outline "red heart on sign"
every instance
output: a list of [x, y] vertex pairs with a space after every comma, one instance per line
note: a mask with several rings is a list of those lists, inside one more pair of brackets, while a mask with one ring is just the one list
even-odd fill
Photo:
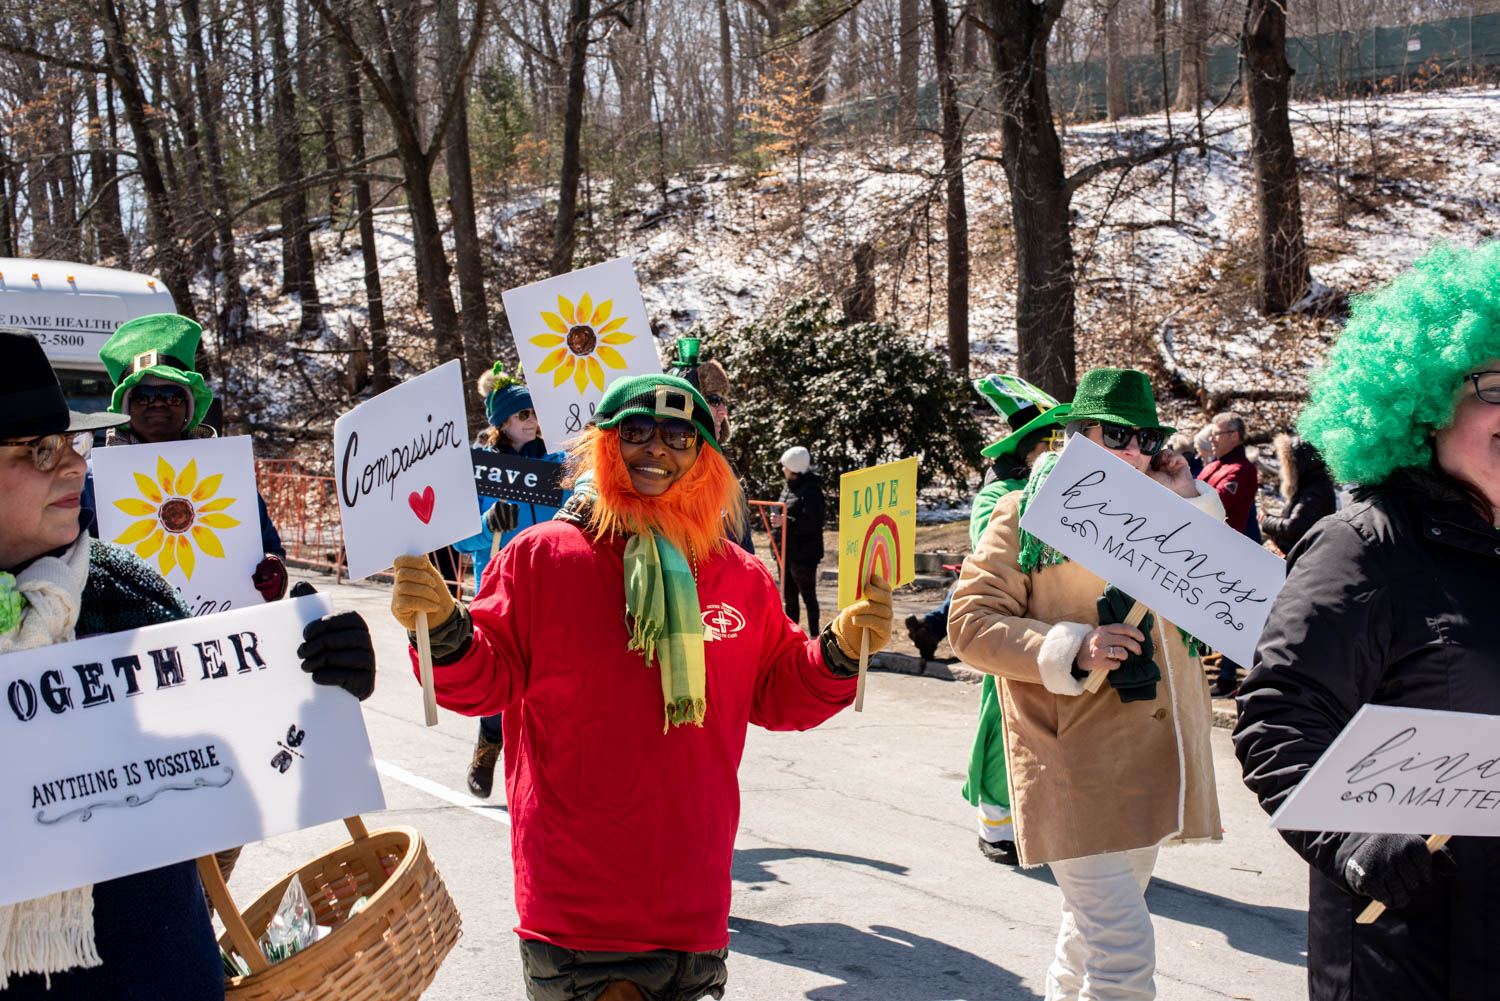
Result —
[[425, 524], [429, 523], [435, 506], [435, 495], [433, 489], [429, 484], [420, 495], [414, 491], [409, 495], [408, 502], [410, 507], [420, 520]]

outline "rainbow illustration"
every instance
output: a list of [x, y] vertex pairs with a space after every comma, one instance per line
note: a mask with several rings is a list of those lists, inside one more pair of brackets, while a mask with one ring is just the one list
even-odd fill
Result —
[[863, 539], [859, 561], [859, 575], [856, 584], [855, 601], [862, 597], [864, 584], [869, 578], [872, 571], [877, 571], [888, 583], [900, 580], [900, 550], [896, 522], [888, 515], [882, 514], [874, 517], [868, 526]]

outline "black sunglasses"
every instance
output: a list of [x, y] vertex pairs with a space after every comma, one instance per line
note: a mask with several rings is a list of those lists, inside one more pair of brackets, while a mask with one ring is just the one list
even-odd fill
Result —
[[1482, 401], [1492, 404], [1500, 404], [1500, 371], [1494, 370], [1488, 370], [1470, 374], [1466, 377], [1472, 380], [1475, 386], [1476, 394]]
[[705, 397], [706, 402], [712, 407], [723, 407], [727, 410], [729, 407], [729, 402], [727, 398], [719, 394], [707, 394]]
[[93, 442], [93, 432], [80, 432], [51, 434], [22, 441], [11, 441], [0, 443], [8, 447], [22, 447], [31, 449], [33, 465], [38, 472], [50, 472], [59, 465], [64, 455], [64, 449], [69, 447], [82, 458], [87, 459], [90, 454]]
[[149, 406], [157, 404], [169, 407], [186, 405], [186, 392], [179, 387], [154, 385], [144, 386], [137, 385], [130, 392], [130, 402], [132, 406]]
[[620, 422], [617, 429], [621, 440], [631, 444], [643, 444], [650, 441], [653, 436], [659, 434], [663, 443], [668, 447], [678, 451], [690, 450], [696, 443], [698, 438], [697, 428], [689, 421], [678, 418], [658, 420], [646, 415], [638, 414], [629, 417]]
[[1118, 451], [1126, 449], [1133, 438], [1137, 441], [1142, 454], [1149, 456], [1155, 455], [1164, 444], [1165, 437], [1161, 429], [1137, 428], [1110, 422], [1101, 422], [1097, 425], [1101, 428], [1103, 444], [1109, 449]]

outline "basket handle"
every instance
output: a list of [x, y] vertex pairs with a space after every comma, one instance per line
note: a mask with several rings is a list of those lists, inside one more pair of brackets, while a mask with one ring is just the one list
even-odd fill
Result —
[[[228, 936], [236, 951], [248, 964], [252, 976], [268, 971], [271, 965], [262, 952], [232, 897], [214, 856], [211, 854], [197, 858], [197, 864], [201, 881], [215, 911], [223, 922]], [[355, 815], [343, 819], [352, 840], [356, 842], [367, 839], [370, 835], [360, 815]]]

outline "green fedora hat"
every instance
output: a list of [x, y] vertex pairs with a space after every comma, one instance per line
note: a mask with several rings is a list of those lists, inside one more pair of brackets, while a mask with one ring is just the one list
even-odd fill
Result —
[[681, 377], [662, 374], [617, 377], [609, 384], [597, 407], [592, 423], [604, 429], [612, 428], [628, 417], [640, 414], [661, 418], [679, 418], [691, 421], [704, 441], [722, 454], [721, 449], [711, 430], [714, 426], [712, 413], [705, 399], [691, 383]]
[[1068, 422], [1071, 404], [1063, 403], [1045, 410], [1006, 437], [984, 448], [981, 452], [984, 457], [995, 458], [1011, 454], [1019, 448], [1024, 440], [1036, 430], [1054, 426], [1062, 426]]
[[131, 389], [149, 375], [180, 385], [188, 390], [194, 401], [194, 410], [184, 430], [196, 427], [206, 416], [213, 397], [202, 376], [195, 371], [194, 359], [202, 331], [200, 324], [176, 314], [163, 313], [137, 317], [121, 325], [100, 350], [100, 358], [116, 386], [108, 410], [123, 414], [125, 399]]
[[1095, 368], [1085, 373], [1080, 379], [1072, 403], [1069, 421], [1104, 421], [1133, 427], [1159, 429], [1167, 436], [1177, 430], [1160, 423], [1148, 377], [1137, 369]]

